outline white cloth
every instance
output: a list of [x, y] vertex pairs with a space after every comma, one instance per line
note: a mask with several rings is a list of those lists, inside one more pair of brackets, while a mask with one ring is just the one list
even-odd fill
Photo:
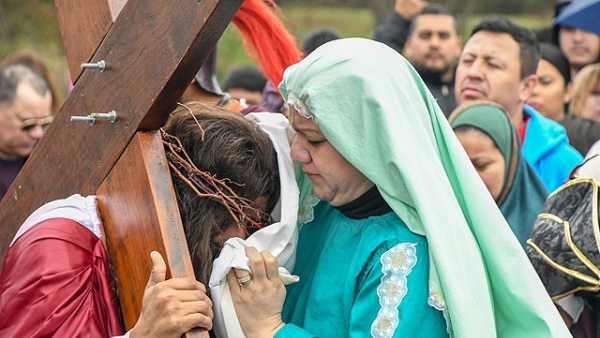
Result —
[[49, 219], [58, 218], [66, 218], [80, 223], [94, 233], [97, 237], [102, 238], [101, 233], [101, 223], [96, 206], [96, 196], [91, 196], [83, 197], [77, 193], [65, 199], [55, 200], [42, 206], [32, 213], [25, 221], [18, 231], [11, 243], [11, 245], [21, 236], [36, 225]]
[[275, 113], [251, 113], [245, 117], [257, 123], [260, 128], [269, 135], [277, 152], [281, 190], [281, 197], [279, 205], [281, 218], [280, 222], [275, 223], [256, 232], [244, 241], [239, 238], [231, 238], [225, 244], [218, 258], [214, 261], [213, 268], [209, 284], [214, 314], [213, 329], [217, 337], [245, 337], [236, 315], [226, 277], [231, 268], [243, 269], [250, 272], [250, 265], [244, 250], [252, 245], [260, 251], [268, 250], [278, 259], [280, 275], [285, 284], [297, 281], [298, 278], [288, 272], [293, 270], [297, 240], [297, 230], [296, 226], [299, 197], [299, 191], [296, 183], [293, 163], [289, 154], [291, 141], [294, 134], [287, 119], [281, 114]]
[[594, 179], [598, 182], [600, 182], [600, 155], [600, 141], [596, 141], [590, 149], [586, 155], [584, 164], [577, 169], [574, 174], [578, 177], [589, 177]]

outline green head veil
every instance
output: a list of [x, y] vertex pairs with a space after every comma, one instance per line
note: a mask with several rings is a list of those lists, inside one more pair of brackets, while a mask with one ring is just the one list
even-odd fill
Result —
[[542, 209], [548, 195], [548, 191], [535, 171], [522, 156], [519, 140], [516, 129], [513, 125], [507, 112], [500, 106], [494, 103], [483, 101], [476, 101], [460, 105], [450, 116], [449, 121], [453, 129], [463, 126], [475, 127], [487, 135], [493, 140], [505, 159], [505, 174], [502, 189], [496, 201], [501, 211], [523, 248], [527, 246], [526, 241], [531, 237], [535, 220]]
[[344, 157], [373, 182], [391, 207], [413, 232], [426, 236], [429, 243], [431, 263], [430, 286], [444, 297], [454, 337], [563, 337], [569, 334], [543, 286], [492, 198], [477, 174], [437, 104], [415, 70], [401, 55], [383, 44], [371, 40], [354, 38], [336, 40], [323, 45], [299, 63], [287, 69], [279, 89], [288, 103], [312, 116], [330, 142]]
[[[509, 182], [511, 177], [511, 163], [514, 163], [513, 156], [515, 159], [519, 148], [512, 149], [516, 146], [516, 140], [512, 137], [517, 135], [512, 133], [512, 125], [509, 116], [499, 107], [495, 105], [482, 102], [478, 104], [470, 104], [462, 110], [459, 106], [448, 119], [453, 129], [462, 126], [469, 126], [477, 128], [491, 138], [502, 154], [505, 161], [505, 170], [503, 190]], [[502, 198], [502, 192], [498, 198]]]

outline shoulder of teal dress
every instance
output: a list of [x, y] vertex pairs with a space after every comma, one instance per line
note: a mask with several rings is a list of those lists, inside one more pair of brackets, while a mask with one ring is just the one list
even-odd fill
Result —
[[[423, 236], [415, 233], [411, 231], [403, 220], [394, 212], [391, 212], [381, 216], [370, 217], [365, 220], [366, 221], [372, 222], [372, 226], [366, 227], [364, 231], [371, 231], [378, 235], [381, 239], [386, 241], [387, 245], [384, 245], [379, 249], [385, 251], [391, 249], [392, 247], [401, 242], [412, 242], [427, 245], [427, 239]], [[385, 229], [389, 231], [381, 231]]]

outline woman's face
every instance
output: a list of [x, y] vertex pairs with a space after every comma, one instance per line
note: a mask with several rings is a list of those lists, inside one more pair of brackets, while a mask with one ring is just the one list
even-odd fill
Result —
[[374, 185], [351, 164], [333, 147], [325, 137], [318, 126], [311, 120], [301, 116], [293, 106], [289, 110], [290, 121], [293, 128], [297, 133], [291, 148], [291, 156], [294, 161], [301, 162], [303, 171], [313, 182], [315, 195], [320, 199], [328, 202], [334, 206], [340, 206], [353, 201], [370, 189]]
[[584, 99], [582, 107], [580, 116], [584, 118], [595, 120], [600, 122], [600, 83], [593, 91], [592, 91], [588, 97]]
[[505, 160], [501, 152], [495, 145], [493, 141], [488, 135], [481, 131], [476, 129], [471, 129], [467, 131], [457, 133], [457, 137], [463, 146], [475, 168], [485, 184], [495, 201], [500, 194], [504, 183], [505, 169]]
[[533, 93], [527, 103], [546, 117], [556, 121], [562, 120], [565, 115], [565, 105], [569, 99], [565, 81], [560, 72], [549, 62], [543, 59], [540, 59], [537, 71], [539, 82], [535, 87]]

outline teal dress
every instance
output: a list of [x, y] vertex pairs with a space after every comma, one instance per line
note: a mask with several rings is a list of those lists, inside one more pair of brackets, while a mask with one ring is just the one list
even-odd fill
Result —
[[286, 299], [283, 310], [283, 319], [286, 325], [276, 334], [275, 338], [292, 337], [429, 337], [448, 337], [443, 312], [434, 308], [435, 296], [429, 301], [429, 261], [428, 244], [424, 237], [412, 233], [394, 212], [362, 219], [350, 219], [325, 202], [320, 202], [314, 208], [314, 221], [302, 225], [299, 236], [296, 267], [293, 272], [301, 278], [298, 283], [288, 285]]
[[[334, 148], [377, 187], [385, 201], [412, 232], [427, 237], [427, 246], [415, 239], [417, 264], [407, 276], [407, 294], [399, 304], [399, 323], [394, 335], [436, 337], [426, 331], [437, 322], [424, 318], [421, 326], [412, 319], [433, 316], [428, 314], [427, 301], [409, 298], [420, 288], [431, 288], [439, 299], [454, 337], [517, 338], [570, 337], [569, 333], [528, 259], [460, 144], [447, 120], [417, 73], [401, 55], [383, 44], [368, 39], [350, 38], [328, 42], [294, 65], [287, 68], [279, 89], [287, 104], [314, 121]], [[415, 236], [397, 229], [390, 229], [398, 239], [384, 246], [386, 233], [366, 230], [377, 222], [361, 229], [364, 233], [354, 238], [339, 214], [331, 214], [336, 223], [322, 230], [327, 237], [321, 240], [308, 223], [301, 231], [296, 273], [303, 279], [299, 285], [290, 287], [284, 319], [320, 336], [370, 336], [373, 320], [382, 310], [375, 288], [386, 275], [376, 266], [369, 271], [368, 263], [354, 258], [357, 252], [375, 258], [379, 252], [405, 242], [411, 243]], [[360, 272], [368, 276], [366, 285], [350, 280], [341, 283], [339, 273], [349, 277], [360, 264]], [[426, 270], [422, 264], [429, 256], [427, 280], [412, 281], [425, 277], [417, 271]], [[359, 319], [365, 307], [372, 307], [373, 315]], [[328, 292], [337, 293], [335, 300], [318, 298]], [[413, 316], [402, 311], [410, 305], [417, 315]], [[369, 241], [369, 248], [361, 243], [368, 238], [377, 238], [378, 243]], [[306, 194], [300, 193], [300, 207], [304, 207]], [[339, 318], [346, 319], [350, 326], [340, 325]], [[330, 252], [334, 243], [341, 246], [336, 252]], [[328, 224], [314, 215], [320, 226]], [[403, 228], [403, 223], [397, 220], [397, 228]], [[289, 324], [282, 333], [293, 330]], [[325, 317], [327, 310], [336, 316]], [[313, 275], [304, 270], [315, 268]], [[347, 294], [354, 284], [358, 288]], [[317, 323], [315, 316], [322, 316]]]

